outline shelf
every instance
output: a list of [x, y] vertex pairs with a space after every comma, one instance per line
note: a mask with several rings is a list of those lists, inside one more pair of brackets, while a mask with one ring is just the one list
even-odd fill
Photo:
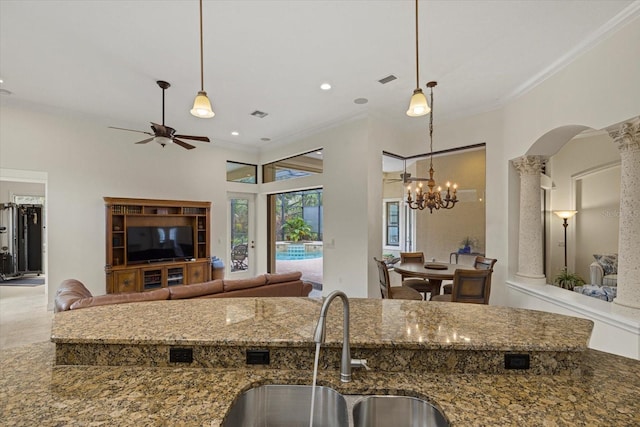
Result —
[[[210, 202], [169, 200], [137, 199], [105, 197], [106, 219], [106, 261], [105, 265], [107, 293], [143, 291], [206, 281], [210, 279]], [[182, 259], [155, 263], [138, 263], [130, 264], [127, 258], [128, 236], [127, 230], [131, 227], [191, 227], [193, 232], [194, 255], [196, 262]]]

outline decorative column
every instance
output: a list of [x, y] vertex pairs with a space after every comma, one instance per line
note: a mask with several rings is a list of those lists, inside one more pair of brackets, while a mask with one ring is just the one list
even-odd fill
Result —
[[608, 129], [610, 135], [619, 149], [621, 157], [621, 182], [619, 232], [617, 286], [617, 296], [613, 302], [620, 305], [640, 310], [640, 116], [617, 127]]
[[546, 284], [546, 279], [543, 270], [543, 235], [541, 213], [541, 198], [540, 194], [541, 184], [540, 176], [544, 162], [542, 156], [524, 156], [512, 161], [520, 176], [520, 194], [518, 260], [518, 268], [516, 276], [522, 282], [533, 284]]

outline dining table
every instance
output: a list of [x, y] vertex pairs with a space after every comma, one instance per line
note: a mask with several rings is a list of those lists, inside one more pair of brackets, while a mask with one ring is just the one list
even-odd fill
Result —
[[453, 280], [456, 269], [468, 269], [473, 270], [474, 266], [435, 262], [418, 263], [414, 262], [398, 262], [393, 265], [393, 270], [402, 275], [410, 277], [416, 277], [426, 279], [437, 289], [436, 295], [441, 294], [441, 287], [443, 280]]

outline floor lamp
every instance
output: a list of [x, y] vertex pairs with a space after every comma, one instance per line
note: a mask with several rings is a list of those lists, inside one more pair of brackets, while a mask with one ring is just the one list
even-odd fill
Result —
[[553, 213], [563, 220], [564, 234], [564, 268], [567, 272], [567, 235], [568, 219], [574, 216], [578, 212], [574, 210], [566, 210], [564, 211], [553, 211]]

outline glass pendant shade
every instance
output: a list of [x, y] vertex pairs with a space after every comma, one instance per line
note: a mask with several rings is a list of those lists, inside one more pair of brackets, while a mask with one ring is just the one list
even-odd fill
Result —
[[431, 110], [428, 105], [426, 97], [420, 88], [415, 89], [411, 98], [409, 108], [406, 113], [409, 117], [419, 117], [428, 114]]
[[209, 100], [205, 91], [199, 91], [196, 97], [194, 102], [193, 107], [190, 111], [192, 115], [201, 118], [212, 118], [215, 114], [212, 109], [211, 104]]

